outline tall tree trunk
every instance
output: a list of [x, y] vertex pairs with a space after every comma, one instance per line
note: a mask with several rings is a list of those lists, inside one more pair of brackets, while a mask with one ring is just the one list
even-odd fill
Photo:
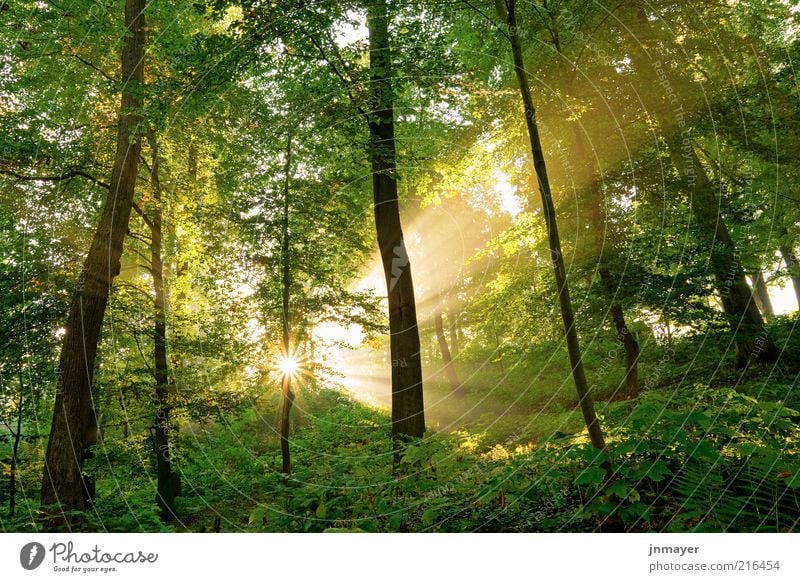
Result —
[[121, 387], [118, 400], [123, 417], [123, 421], [122, 425], [123, 429], [123, 439], [128, 439], [130, 432], [130, 420], [127, 411], [126, 403], [124, 395]]
[[447, 311], [448, 324], [448, 328], [450, 339], [450, 345], [452, 354], [457, 357], [460, 350], [458, 335], [458, 323], [457, 318], [452, 307]]
[[492, 326], [492, 333], [494, 338], [495, 348], [494, 353], [497, 355], [496, 360], [499, 365], [502, 375], [505, 376], [506, 372], [505, 366], [503, 360], [503, 355], [500, 349], [501, 343], [499, 338], [499, 334], [496, 327]]
[[[792, 244], [787, 243], [781, 245], [779, 249], [780, 252], [790, 276], [794, 290], [798, 306], [800, 309], [800, 267]], [[784, 239], [790, 240], [787, 229], [783, 228], [781, 234]]]
[[586, 380], [572, 305], [559, 235], [554, 204], [538, 127], [526, 71], [517, 27], [516, 0], [495, 0], [499, 14], [508, 25], [506, 29], [514, 61], [514, 67], [525, 113], [525, 119], [530, 140], [534, 168], [538, 180], [554, 271], [561, 314], [570, 362], [583, 418], [593, 446], [600, 450], [605, 449], [605, 441], [600, 423], [594, 408], [594, 403]]
[[592, 445], [599, 450], [605, 450], [604, 435], [596, 413], [583, 366], [573, 309], [571, 303], [568, 282], [561, 247], [554, 206], [536, 119], [534, 106], [530, 90], [521, 47], [516, 16], [516, 0], [497, 0], [496, 5], [501, 16], [507, 25], [506, 29], [511, 46], [515, 71], [519, 85], [530, 142], [534, 168], [537, 176], [548, 236], [565, 335], [574, 380], [582, 412]]
[[197, 146], [194, 141], [191, 141], [188, 148], [187, 165], [187, 170], [189, 185], [192, 190], [196, 187], [198, 163], [198, 153]]
[[87, 427], [93, 414], [91, 389], [96, 352], [112, 281], [119, 272], [123, 241], [127, 230], [136, 182], [141, 141], [135, 129], [141, 120], [141, 106], [140, 87], [143, 81], [144, 37], [144, 14], [145, 0], [125, 0], [125, 26], [128, 31], [123, 49], [121, 78], [124, 82], [118, 124], [118, 138], [109, 191], [102, 213], [71, 302], [58, 368], [55, 406], [47, 449], [41, 492], [44, 529], [71, 528], [79, 521], [65, 512], [84, 510], [82, 471]]
[[[738, 367], [742, 367], [752, 360], [764, 362], [774, 362], [779, 356], [780, 352], [766, 332], [761, 314], [753, 299], [752, 291], [748, 283], [728, 229], [721, 214], [720, 201], [691, 140], [689, 128], [678, 131], [672, 127], [670, 116], [674, 114], [679, 127], [684, 127], [682, 107], [677, 107], [663, 99], [664, 95], [652, 108], [662, 130], [670, 159], [680, 177], [684, 181], [692, 218], [699, 234], [709, 246], [709, 261], [724, 311], [728, 318], [736, 346]], [[648, 67], [648, 57], [641, 44], [643, 38], [634, 38], [637, 50], [633, 52], [632, 58], [635, 66], [642, 76], [641, 80], [653, 86], [659, 85], [663, 81], [656, 72], [656, 67], [660, 70], [664, 80], [671, 86], [675, 86], [674, 79], [667, 65], [662, 68], [660, 63], [653, 63]], [[637, 13], [645, 41], [652, 35], [652, 30], [645, 9], [639, 6]], [[671, 113], [671, 106], [676, 110]]]
[[[763, 318], [753, 298], [753, 293], [747, 281], [733, 242], [720, 211], [720, 204], [713, 187], [692, 143], [684, 141], [681, 146], [674, 135], [666, 139], [671, 161], [685, 181], [692, 214], [697, 226], [697, 230], [706, 240], [710, 249], [710, 264], [724, 311], [728, 317], [735, 341], [737, 354], [737, 366], [742, 367], [752, 360], [763, 362], [774, 362], [780, 353], [765, 329]], [[669, 126], [661, 125], [667, 131]]]
[[[626, 373], [624, 379], [625, 390], [621, 396], [628, 398], [634, 398], [639, 394], [638, 365], [640, 350], [638, 342], [627, 326], [622, 307], [616, 302], [612, 300], [610, 310], [616, 333], [617, 340], [623, 345], [625, 352]], [[612, 276], [606, 271], [601, 272], [601, 278], [606, 288], [610, 288], [615, 282]]]
[[463, 390], [456, 373], [444, 331], [441, 309], [437, 309], [434, 313], [434, 324], [440, 353], [442, 358], [444, 370], [452, 391], [454, 394], [463, 395]]
[[367, 4], [367, 21], [369, 32], [370, 77], [373, 94], [372, 110], [368, 114], [375, 217], [377, 236], [387, 287], [389, 312], [390, 348], [392, 367], [392, 432], [395, 439], [405, 437], [422, 437], [425, 429], [420, 343], [411, 267], [402, 232], [398, 200], [391, 61], [386, 0], [374, 0]]
[[758, 268], [752, 275], [754, 289], [755, 293], [754, 298], [761, 312], [766, 316], [774, 316], [774, 311], [767, 286], [762, 270]]
[[162, 246], [162, 200], [159, 173], [159, 153], [156, 138], [152, 133], [149, 140], [151, 151], [151, 185], [154, 197], [154, 204], [149, 226], [151, 231], [151, 272], [153, 280], [155, 298], [154, 303], [154, 365], [155, 387], [152, 397], [156, 410], [155, 419], [154, 448], [156, 456], [157, 478], [157, 491], [156, 500], [165, 521], [173, 521], [176, 517], [175, 502], [178, 475], [173, 473], [169, 441], [171, 404], [170, 399], [166, 331], [166, 296], [163, 269]]
[[18, 453], [22, 430], [22, 410], [24, 402], [24, 390], [23, 375], [21, 369], [19, 371], [19, 399], [17, 405], [17, 416], [16, 429], [12, 435], [13, 439], [11, 461], [9, 475], [9, 517], [13, 517], [15, 513], [16, 503], [16, 478], [18, 463]]
[[[289, 315], [291, 276], [289, 256], [290, 249], [289, 230], [289, 194], [292, 148], [292, 141], [291, 132], [287, 136], [285, 156], [283, 206], [281, 251], [282, 271], [282, 347], [283, 357], [288, 359], [292, 357], [290, 342], [290, 330]], [[280, 432], [281, 438], [282, 472], [288, 475], [291, 471], [291, 462], [289, 444], [290, 416], [294, 396], [291, 390], [291, 374], [285, 370], [282, 375], [282, 402]]]

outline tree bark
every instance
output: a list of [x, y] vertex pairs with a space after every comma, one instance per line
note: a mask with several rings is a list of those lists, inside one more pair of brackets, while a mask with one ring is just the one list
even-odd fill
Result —
[[151, 185], [154, 197], [154, 206], [150, 220], [151, 240], [151, 273], [153, 280], [155, 298], [154, 303], [154, 365], [155, 387], [152, 396], [156, 411], [155, 418], [154, 449], [156, 457], [157, 479], [157, 490], [156, 501], [161, 511], [162, 520], [169, 521], [176, 519], [175, 497], [178, 491], [177, 483], [178, 475], [173, 472], [169, 440], [171, 411], [166, 333], [166, 295], [163, 269], [162, 246], [162, 200], [159, 173], [160, 165], [158, 147], [155, 137], [151, 134], [150, 138], [151, 158]]
[[128, 439], [130, 432], [130, 421], [129, 417], [127, 413], [127, 408], [125, 398], [121, 387], [120, 389], [118, 401], [120, 405], [121, 412], [123, 416], [123, 421], [122, 425], [123, 429], [123, 439]]
[[24, 402], [24, 388], [22, 371], [20, 369], [19, 374], [19, 398], [17, 406], [17, 416], [16, 431], [12, 433], [13, 440], [11, 461], [9, 475], [9, 517], [13, 518], [16, 506], [16, 476], [18, 464], [18, 450], [21, 439], [22, 427], [22, 410]]
[[762, 271], [759, 269], [752, 274], [753, 285], [755, 293], [754, 298], [760, 311], [766, 316], [774, 316], [774, 311], [765, 279]]
[[[282, 228], [281, 249], [282, 273], [282, 350], [284, 358], [291, 358], [289, 310], [290, 298], [291, 274], [289, 256], [290, 249], [289, 214], [289, 194], [292, 148], [292, 141], [291, 132], [287, 136], [285, 156]], [[291, 461], [289, 445], [290, 417], [294, 396], [291, 390], [291, 374], [285, 371], [282, 375], [282, 401], [280, 429], [282, 462], [282, 473], [287, 474], [291, 473]]]
[[492, 326], [492, 332], [494, 339], [495, 347], [494, 354], [496, 354], [496, 360], [499, 365], [502, 375], [505, 376], [506, 372], [505, 366], [503, 360], [503, 355], [500, 349], [501, 343], [499, 338], [499, 334], [496, 327]]
[[[625, 390], [621, 396], [625, 398], [635, 398], [639, 393], [640, 388], [638, 377], [638, 362], [640, 351], [638, 342], [628, 328], [624, 316], [623, 308], [617, 303], [612, 300], [610, 310], [616, 333], [617, 340], [623, 345], [625, 352], [626, 373], [624, 380]], [[601, 271], [601, 278], [606, 287], [614, 283], [609, 273], [605, 277]]]
[[448, 311], [447, 315], [448, 319], [448, 324], [450, 340], [451, 353], [457, 357], [460, 350], [458, 335], [458, 324], [457, 317], [454, 313], [452, 306]]
[[434, 314], [434, 324], [440, 353], [442, 358], [445, 374], [451, 387], [452, 393], [459, 395], [463, 395], [462, 387], [456, 373], [447, 341], [444, 331], [441, 309], [437, 309]]
[[112, 282], [119, 273], [123, 241], [127, 230], [136, 182], [141, 141], [135, 130], [141, 119], [142, 100], [140, 90], [143, 79], [145, 0], [125, 0], [125, 27], [129, 32], [123, 48], [121, 77], [124, 83], [118, 122], [118, 136], [109, 192], [71, 303], [58, 367], [55, 406], [47, 449], [41, 492], [44, 528], [49, 530], [59, 528], [71, 529], [80, 521], [65, 512], [84, 510], [82, 475], [86, 429], [92, 414], [92, 378], [98, 342]]
[[534, 167], [538, 182], [546, 225], [565, 336], [574, 380], [579, 399], [580, 406], [592, 445], [599, 450], [605, 450], [604, 435], [595, 411], [593, 401], [584, 371], [575, 321], [561, 247], [554, 206], [533, 103], [518, 34], [519, 31], [516, 18], [516, 0], [497, 0], [497, 8], [507, 25], [506, 31], [511, 45], [515, 71], [523, 103]]
[[420, 343], [411, 267], [407, 253], [401, 225], [398, 199], [391, 63], [386, 0], [374, 0], [367, 4], [367, 21], [369, 32], [370, 75], [373, 101], [371, 111], [367, 113], [370, 138], [370, 154], [373, 183], [374, 207], [377, 237], [388, 293], [391, 362], [392, 366], [392, 433], [395, 439], [424, 436], [425, 427]]
[[[798, 306], [800, 309], [800, 267], [792, 244], [782, 244], [779, 249], [780, 252], [790, 276], [794, 290]], [[788, 239], [788, 233], [784, 227], [782, 234], [782, 236]]]

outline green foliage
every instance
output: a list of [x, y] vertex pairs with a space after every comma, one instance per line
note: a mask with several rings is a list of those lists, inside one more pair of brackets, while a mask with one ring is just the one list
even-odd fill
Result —
[[[151, 0], [147, 2], [147, 52], [141, 126], [158, 143], [160, 199], [142, 163], [133, 214], [100, 339], [92, 395], [102, 435], [84, 469], [97, 480], [97, 502], [83, 516], [86, 529], [117, 531], [209, 531], [219, 516], [223, 530], [323, 532], [436, 531], [786, 531], [798, 528], [798, 370], [800, 343], [791, 285], [798, 276], [800, 141], [795, 63], [800, 55], [796, 13], [790, 3], [774, 0], [694, 3], [659, 0], [628, 10], [617, 1], [518, 3], [522, 47], [534, 93], [585, 367], [609, 446], [601, 454], [587, 443], [567, 356], [546, 232], [508, 45], [489, 2], [455, 11], [448, 3], [390, 1], [391, 62], [399, 202], [412, 262], [425, 381], [429, 436], [394, 452], [388, 415], [328, 388], [369, 384], [378, 400], [389, 399], [383, 284], [377, 262], [368, 147], [381, 154], [391, 149], [369, 141], [366, 118], [375, 123], [363, 3]], [[119, 50], [124, 33], [122, 2], [14, 0], [0, 9], [0, 351], [0, 530], [33, 531], [65, 313], [110, 180], [119, 106]], [[163, 216], [171, 455], [184, 484], [175, 523], [164, 523], [155, 504], [153, 295], [149, 216], [157, 207]], [[762, 271], [774, 296], [781, 285], [782, 315], [766, 316], [765, 332], [783, 352], [776, 366], [735, 368], [735, 341], [749, 338], [720, 295], [732, 279]], [[282, 331], [282, 264], [290, 265], [290, 338], [303, 363], [291, 435], [294, 473], [280, 474], [274, 363]], [[638, 341], [641, 395], [622, 402], [626, 356], [611, 311], [621, 307], [626, 332]], [[325, 324], [352, 325], [365, 333], [364, 347], [353, 356], [341, 340], [327, 356], [314, 330]], [[445, 316], [454, 366], [464, 383], [457, 399], [446, 381], [432, 315]], [[692, 177], [705, 178], [707, 190], [694, 192], [667, 146], [676, 135], [693, 158]], [[14, 442], [18, 444], [14, 517], [7, 508]], [[714, 258], [728, 235], [732, 267], [715, 273]], [[288, 205], [288, 258], [281, 251], [283, 202]], [[351, 378], [336, 374], [352, 355]]]

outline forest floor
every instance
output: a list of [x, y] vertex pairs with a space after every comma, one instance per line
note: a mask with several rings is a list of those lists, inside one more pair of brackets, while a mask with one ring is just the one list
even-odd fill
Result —
[[[280, 442], [276, 433], [279, 397], [274, 391], [235, 414], [204, 425], [185, 425], [179, 435], [175, 462], [184, 486], [178, 501], [179, 520], [166, 525], [159, 517], [154, 502], [155, 481], [146, 437], [98, 445], [90, 469], [99, 477], [96, 510], [90, 514], [91, 527], [101, 531], [539, 531], [791, 531], [798, 528], [800, 509], [800, 393], [797, 389], [797, 372], [788, 366], [756, 367], [741, 372], [709, 351], [700, 358], [688, 339], [672, 353], [669, 369], [656, 372], [660, 359], [642, 358], [643, 377], [659, 377], [634, 400], [596, 402], [606, 432], [608, 451], [602, 455], [590, 446], [569, 383], [544, 378], [526, 390], [519, 380], [532, 372], [523, 370], [489, 393], [482, 388], [492, 377], [469, 376], [465, 398], [452, 397], [446, 384], [435, 379], [426, 385], [429, 433], [423, 441], [408, 445], [398, 464], [394, 464], [388, 412], [356, 401], [346, 391], [308, 387], [298, 391], [291, 441], [293, 473], [287, 476], [280, 473]], [[13, 521], [0, 512], [5, 530], [31, 530], [41, 461], [24, 463], [18, 514]], [[26, 444], [21, 455], [35, 456], [34, 445]], [[610, 459], [615, 474], [608, 476], [602, 467]]]

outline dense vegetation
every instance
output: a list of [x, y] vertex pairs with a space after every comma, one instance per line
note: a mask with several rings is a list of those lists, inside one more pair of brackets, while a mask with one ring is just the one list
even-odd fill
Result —
[[374, 0], [336, 1], [0, 0], [0, 303], [0, 529], [7, 531], [604, 531], [794, 531], [800, 528], [800, 338], [798, 324], [800, 208], [800, 98], [794, 66], [800, 52], [800, 8], [784, 1]]

